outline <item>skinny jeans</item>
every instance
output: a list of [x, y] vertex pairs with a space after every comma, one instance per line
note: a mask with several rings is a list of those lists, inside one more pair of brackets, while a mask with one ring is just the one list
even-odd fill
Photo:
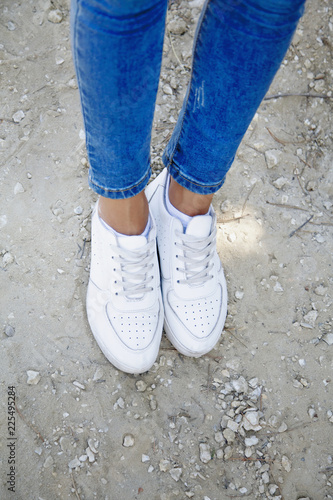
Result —
[[[305, 0], [205, 0], [194, 39], [191, 76], [184, 102], [172, 135], [163, 154], [163, 162], [172, 176], [179, 184], [195, 193], [212, 194], [220, 188], [233, 161], [238, 147], [258, 107], [269, 87], [289, 46], [298, 21], [303, 13]], [[167, 0], [71, 0], [71, 27], [72, 47], [84, 121], [89, 162], [89, 183], [93, 190], [105, 197], [119, 199], [134, 196], [144, 189], [151, 175], [150, 156], [151, 132], [160, 73], [167, 7]]]

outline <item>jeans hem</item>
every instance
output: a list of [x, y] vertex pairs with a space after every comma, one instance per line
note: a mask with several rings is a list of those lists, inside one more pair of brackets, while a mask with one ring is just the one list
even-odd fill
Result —
[[95, 182], [92, 178], [89, 173], [89, 185], [97, 194], [107, 198], [114, 199], [125, 199], [130, 198], [138, 194], [145, 189], [151, 176], [151, 167], [149, 169], [143, 178], [137, 183], [127, 188], [121, 189], [116, 189], [108, 188], [101, 186]]
[[190, 191], [194, 193], [206, 195], [207, 194], [213, 194], [217, 192], [223, 185], [225, 180], [225, 176], [221, 181], [216, 184], [212, 185], [204, 185], [194, 181], [183, 175], [180, 171], [179, 167], [170, 159], [166, 153], [164, 153], [162, 159], [165, 166], [168, 170], [170, 175], [176, 182]]

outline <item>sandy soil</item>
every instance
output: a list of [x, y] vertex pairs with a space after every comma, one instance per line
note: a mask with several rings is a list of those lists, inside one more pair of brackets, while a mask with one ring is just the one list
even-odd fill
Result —
[[[290, 49], [268, 94], [285, 96], [264, 101], [248, 131], [223, 188], [213, 200], [218, 216], [218, 249], [226, 271], [230, 300], [227, 322], [221, 341], [209, 355], [197, 360], [181, 357], [164, 338], [157, 362], [150, 372], [137, 377], [120, 373], [105, 360], [88, 327], [85, 312], [85, 295], [89, 269], [89, 219], [96, 195], [87, 187], [87, 166], [78, 93], [70, 54], [68, 0], [2, 0], [0, 7], [0, 148], [1, 159], [0, 236], [1, 411], [0, 426], [0, 498], [23, 500], [83, 499], [218, 500], [236, 497], [295, 500], [302, 498], [316, 500], [333, 499], [332, 301], [333, 297], [332, 241], [333, 207], [332, 93], [333, 9], [330, 0], [310, 0]], [[161, 169], [161, 153], [173, 127], [188, 80], [193, 36], [202, 1], [171, 2], [151, 154], [155, 173]], [[9, 489], [11, 472], [15, 493]], [[16, 398], [16, 409], [12, 404], [12, 391]]]

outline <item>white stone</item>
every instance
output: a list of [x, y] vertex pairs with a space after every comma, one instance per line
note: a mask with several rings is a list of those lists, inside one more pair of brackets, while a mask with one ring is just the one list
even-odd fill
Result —
[[161, 472], [166, 472], [170, 469], [171, 465], [169, 460], [165, 459], [161, 459], [159, 463], [159, 468]]
[[68, 463], [68, 467], [71, 469], [75, 468], [80, 466], [81, 464], [80, 460], [76, 457], [74, 457], [76, 458], [72, 460]]
[[285, 470], [286, 472], [290, 472], [291, 470], [291, 463], [287, 456], [282, 456], [282, 461], [281, 459], [282, 466]]
[[308, 312], [304, 317], [305, 322], [312, 326], [313, 328], [315, 325], [315, 323], [318, 316], [318, 312], [314, 310], [312, 310]]
[[329, 345], [333, 345], [333, 334], [331, 333], [329, 333], [322, 337], [322, 339]]
[[208, 443], [200, 443], [199, 446], [200, 456], [200, 460], [204, 463], [208, 463], [211, 459], [211, 449]]
[[46, 459], [43, 465], [44, 468], [48, 468], [52, 466], [54, 462], [54, 460], [52, 456], [50, 454]]
[[134, 436], [131, 434], [126, 434], [123, 438], [123, 443], [122, 443], [124, 447], [130, 447], [134, 446], [135, 440], [134, 441]]
[[278, 430], [279, 433], [281, 433], [285, 432], [288, 428], [286, 423], [284, 421], [280, 426]]
[[19, 182], [17, 182], [14, 187], [14, 194], [16, 195], [24, 192], [25, 191], [23, 185]]
[[228, 428], [234, 432], [237, 432], [239, 427], [239, 424], [234, 421], [230, 419], [229, 419], [227, 424], [227, 428]]
[[237, 379], [238, 380], [233, 380], [232, 383], [232, 385], [235, 391], [239, 393], [247, 393], [248, 391], [248, 384], [244, 377], [242, 376]]
[[236, 291], [235, 294], [235, 298], [239, 300], [243, 299], [244, 295], [244, 292], [240, 291]]
[[259, 424], [259, 413], [256, 411], [247, 411], [243, 416], [243, 418], [242, 423], [245, 430], [252, 430], [257, 431], [261, 429], [261, 427]]
[[273, 181], [273, 185], [278, 189], [280, 189], [285, 186], [288, 182], [288, 180], [284, 177], [282, 176]]
[[136, 388], [138, 392], [144, 392], [147, 388], [147, 384], [142, 380], [138, 380], [135, 385], [136, 385]]
[[248, 447], [257, 445], [259, 441], [257, 437], [253, 435], [245, 439], [245, 445]]
[[83, 390], [85, 389], [85, 386], [79, 382], [77, 381], [75, 381], [74, 380], [73, 385]]
[[141, 461], [143, 463], [149, 462], [150, 461], [150, 457], [148, 455], [142, 454]]
[[28, 376], [27, 383], [29, 385], [36, 385], [40, 381], [41, 377], [40, 373], [36, 371], [32, 370], [29, 370], [26, 372]]
[[279, 162], [281, 156], [281, 152], [279, 150], [275, 149], [270, 149], [272, 150], [267, 150], [265, 153], [265, 158], [267, 166], [270, 169], [276, 166]]
[[169, 472], [171, 476], [176, 482], [179, 481], [180, 478], [182, 474], [182, 468], [173, 468], [172, 470], [171, 468]]
[[51, 10], [48, 15], [48, 22], [49, 20], [52, 24], [53, 23], [57, 24], [61, 22], [63, 18], [63, 16], [60, 10], [58, 9], [54, 9], [56, 10]]
[[18, 110], [17, 112], [13, 114], [12, 118], [15, 123], [18, 123], [22, 121], [25, 116], [25, 112], [24, 114], [23, 110]]
[[168, 28], [170, 32], [177, 35], [181, 35], [185, 33], [187, 29], [187, 26], [184, 20], [180, 18], [175, 18], [168, 23]]

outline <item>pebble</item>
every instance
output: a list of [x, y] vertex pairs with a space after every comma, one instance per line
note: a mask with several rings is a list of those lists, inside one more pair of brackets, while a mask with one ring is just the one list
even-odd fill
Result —
[[99, 443], [97, 442], [99, 441], [95, 441], [95, 443], [90, 437], [88, 440], [88, 445], [91, 451], [95, 454], [99, 453], [98, 452], [97, 448]]
[[164, 84], [162, 88], [163, 92], [167, 95], [173, 95], [173, 92], [171, 86], [168, 84]]
[[286, 472], [290, 472], [291, 470], [291, 465], [290, 461], [287, 456], [282, 456], [282, 461], [281, 459], [282, 466], [285, 470]]
[[98, 367], [95, 372], [95, 373], [93, 377], [93, 381], [96, 381], [101, 380], [104, 374], [104, 372], [102, 368], [100, 367]]
[[318, 232], [314, 237], [313, 239], [319, 243], [323, 243], [327, 240], [320, 234]]
[[273, 181], [273, 185], [278, 189], [280, 189], [285, 186], [288, 182], [288, 180], [284, 177], [282, 176]]
[[256, 411], [247, 411], [243, 416], [242, 423], [245, 430], [251, 430], [258, 431], [262, 428], [259, 424], [259, 413]]
[[315, 322], [316, 322], [318, 316], [318, 312], [314, 310], [309, 311], [304, 317], [305, 322], [313, 327], [315, 326]]
[[77, 381], [75, 381], [74, 380], [73, 385], [83, 390], [85, 389], [85, 386], [79, 382]]
[[2, 262], [4, 267], [13, 263], [14, 262], [14, 258], [11, 253], [7, 252], [3, 255]]
[[7, 24], [7, 29], [10, 31], [14, 31], [16, 29], [16, 25], [11, 21], [10, 20]]
[[284, 432], [288, 429], [287, 424], [283, 422], [280, 426], [278, 430], [279, 433], [283, 433]]
[[187, 26], [184, 20], [180, 18], [175, 18], [168, 23], [168, 28], [170, 32], [176, 35], [180, 35], [184, 34], [187, 30]]
[[88, 446], [85, 451], [90, 463], [93, 463], [95, 461], [95, 457], [94, 454]]
[[275, 167], [279, 162], [280, 156], [281, 156], [281, 152], [280, 151], [275, 149], [270, 149], [272, 150], [267, 150], [265, 153], [265, 158], [267, 166], [270, 169]]
[[147, 387], [147, 385], [143, 380], [139, 380], [135, 383], [136, 387], [136, 388], [138, 392], [142, 392], [146, 391]]
[[74, 210], [74, 213], [77, 215], [81, 215], [83, 212], [83, 208], [81, 206], [77, 206]]
[[169, 460], [165, 459], [161, 459], [159, 463], [159, 468], [161, 472], [167, 472], [170, 468], [171, 465]]
[[235, 439], [235, 433], [230, 429], [228, 428], [223, 431], [223, 435], [227, 442], [229, 444], [233, 443]]
[[123, 441], [122, 445], [125, 447], [133, 447], [135, 443], [135, 440], [133, 435], [131, 434], [127, 434], [123, 436]]
[[24, 119], [25, 115], [26, 114], [22, 111], [24, 110], [18, 110], [17, 112], [13, 114], [12, 118], [15, 123], [19, 123], [20, 122]]
[[239, 300], [242, 300], [244, 296], [244, 292], [238, 291], [236, 291], [235, 294], [235, 298]]
[[29, 370], [26, 372], [28, 376], [27, 383], [29, 385], [36, 385], [40, 381], [41, 377], [40, 373], [36, 371], [32, 370]]
[[322, 337], [322, 339], [329, 345], [333, 345], [333, 333], [329, 333]]
[[199, 446], [199, 454], [201, 462], [206, 463], [207, 463], [211, 460], [212, 456], [211, 449], [208, 443], [200, 443]]
[[247, 438], [245, 438], [245, 445], [248, 447], [255, 446], [259, 441], [257, 437], [253, 435]]
[[242, 376], [238, 378], [240, 379], [234, 380], [232, 381], [232, 385], [235, 391], [239, 393], [247, 393], [248, 391], [248, 384], [244, 377]]
[[180, 478], [182, 474], [182, 468], [173, 468], [172, 470], [171, 468], [169, 472], [171, 476], [176, 482], [179, 481]]
[[18, 181], [15, 185], [14, 190], [14, 194], [16, 195], [20, 193], [23, 193], [25, 191], [23, 185], [19, 182]]
[[80, 466], [81, 464], [80, 460], [76, 457], [68, 463], [68, 467], [71, 469], [75, 468]]
[[4, 330], [5, 335], [8, 337], [13, 337], [15, 333], [15, 328], [10, 325], [7, 325]]
[[319, 285], [319, 286], [315, 288], [314, 293], [319, 296], [325, 296], [326, 292], [327, 292], [328, 288], [322, 285]]
[[52, 466], [54, 462], [54, 460], [52, 456], [50, 454], [46, 459], [43, 465], [44, 468], [48, 468]]
[[149, 462], [150, 461], [150, 457], [148, 455], [142, 454], [141, 461], [143, 463]]
[[63, 21], [63, 16], [61, 11], [58, 9], [54, 9], [56, 10], [51, 10], [48, 15], [48, 21], [55, 24], [61, 23], [62, 19]]

